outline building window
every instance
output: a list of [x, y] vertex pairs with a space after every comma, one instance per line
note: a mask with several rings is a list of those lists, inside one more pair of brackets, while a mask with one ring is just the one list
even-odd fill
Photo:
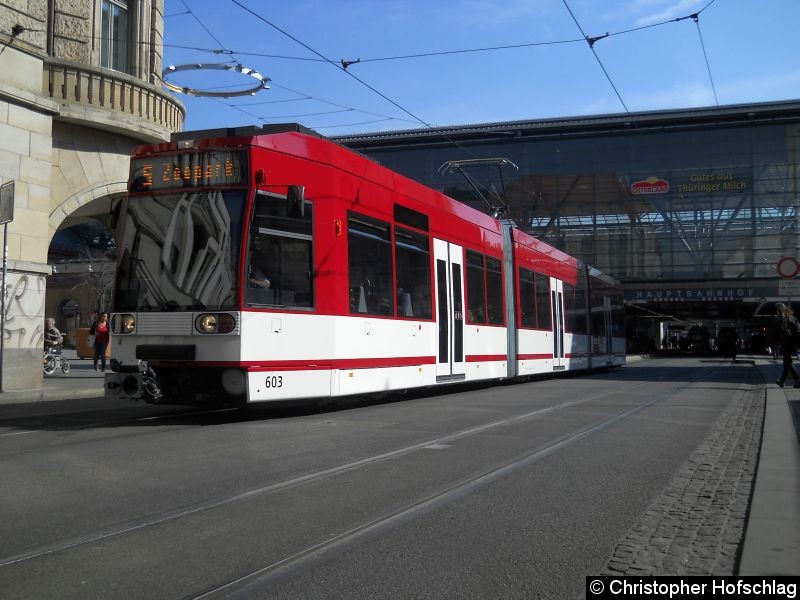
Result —
[[127, 2], [120, 0], [103, 0], [102, 5], [101, 34], [101, 66], [107, 68], [127, 73], [129, 72], [129, 45], [130, 17]]

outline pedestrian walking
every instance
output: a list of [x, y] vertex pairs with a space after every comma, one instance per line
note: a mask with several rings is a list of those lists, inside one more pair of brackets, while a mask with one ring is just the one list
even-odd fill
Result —
[[800, 387], [800, 379], [793, 365], [793, 357], [800, 339], [800, 324], [794, 316], [791, 308], [782, 303], [776, 303], [776, 309], [777, 313], [774, 319], [775, 328], [778, 333], [778, 342], [783, 360], [783, 368], [781, 376], [776, 382], [779, 387], [783, 387], [787, 377], [791, 374], [794, 381], [794, 388]]
[[741, 348], [741, 339], [738, 333], [734, 327], [723, 327], [719, 329], [718, 340], [718, 347], [723, 356], [731, 358], [731, 362], [735, 364], [737, 354]]
[[104, 373], [106, 369], [106, 351], [110, 337], [109, 332], [108, 313], [101, 313], [97, 321], [93, 323], [90, 330], [90, 334], [94, 336], [93, 351], [94, 349], [93, 358], [95, 371], [98, 371], [98, 359]]

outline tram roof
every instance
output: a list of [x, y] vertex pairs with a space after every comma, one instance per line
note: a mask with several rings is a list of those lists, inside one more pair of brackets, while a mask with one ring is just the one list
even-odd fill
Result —
[[[378, 161], [333, 139], [328, 138], [313, 130], [296, 123], [288, 123], [260, 126], [250, 126], [183, 131], [174, 133], [169, 142], [136, 148], [135, 153], [163, 152], [183, 149], [190, 143], [201, 142], [200, 147], [214, 144], [217, 140], [267, 148], [328, 164], [352, 173], [355, 166], [347, 156], [363, 161], [358, 167], [360, 175], [376, 183], [387, 183], [391, 179], [391, 187], [400, 194], [441, 205], [442, 198], [447, 205], [446, 209], [464, 219], [491, 231], [500, 232], [501, 224], [497, 219], [381, 165]], [[513, 228], [515, 241], [550, 256], [554, 260], [579, 266], [582, 261], [517, 228]], [[305, 143], [297, 146], [278, 144], [277, 139], [287, 140], [282, 134], [300, 134], [318, 139], [319, 145]]]

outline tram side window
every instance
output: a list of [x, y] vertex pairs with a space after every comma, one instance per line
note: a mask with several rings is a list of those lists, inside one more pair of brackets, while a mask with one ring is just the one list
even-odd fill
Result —
[[552, 329], [551, 309], [550, 290], [549, 277], [536, 272], [535, 277], [536, 299], [537, 321], [539, 329]]
[[302, 215], [295, 214], [287, 202], [286, 195], [260, 192], [256, 198], [251, 225], [246, 278], [246, 302], [250, 305], [301, 308], [310, 308], [314, 306], [313, 287], [312, 205], [307, 202]]
[[601, 337], [607, 335], [604, 302], [604, 296], [598, 293], [591, 294], [592, 309], [591, 313], [592, 317], [592, 332], [593, 336]]
[[397, 227], [395, 231], [395, 252], [398, 314], [401, 317], [409, 317], [430, 319], [432, 315], [429, 241], [427, 236]]
[[486, 257], [487, 304], [488, 308], [488, 320], [489, 324], [498, 325], [503, 325], [504, 321], [503, 288], [501, 266], [501, 261], [490, 257]]
[[611, 324], [612, 335], [616, 337], [624, 337], [625, 333], [624, 320], [624, 304], [622, 296], [620, 292], [617, 291], [611, 294]]
[[575, 292], [575, 312], [573, 333], [581, 334], [583, 335], [588, 334], [588, 324], [586, 310], [586, 290], [580, 287], [576, 287]]
[[351, 312], [377, 315], [394, 316], [394, 311], [392, 271], [392, 248], [389, 224], [356, 214], [350, 214], [348, 221], [348, 252], [350, 307]]
[[484, 260], [483, 255], [473, 251], [468, 250], [466, 254], [467, 263], [466, 274], [467, 298], [467, 318], [468, 322], [481, 324], [486, 323], [486, 312], [485, 308], [486, 296]]
[[585, 303], [584, 290], [565, 283], [563, 287], [564, 292], [565, 314], [565, 330], [575, 334], [587, 334], [586, 324]]
[[574, 299], [575, 290], [574, 286], [564, 282], [563, 287], [564, 317], [564, 325], [565, 331], [575, 333], [575, 297]]
[[533, 272], [523, 268], [519, 268], [520, 318], [521, 326], [525, 328], [536, 328], [536, 312], [535, 295], [534, 276]]

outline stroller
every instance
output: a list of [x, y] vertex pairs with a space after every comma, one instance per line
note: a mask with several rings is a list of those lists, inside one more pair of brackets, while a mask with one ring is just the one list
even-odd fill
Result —
[[70, 370], [70, 363], [62, 354], [62, 345], [60, 344], [47, 347], [43, 353], [42, 365], [44, 374], [48, 375], [54, 373], [58, 367], [61, 369], [62, 373], [67, 374]]

